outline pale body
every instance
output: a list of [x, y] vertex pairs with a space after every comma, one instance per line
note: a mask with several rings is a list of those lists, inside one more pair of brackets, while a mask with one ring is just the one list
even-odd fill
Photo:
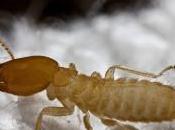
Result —
[[101, 119], [105, 118], [121, 120], [126, 121], [126, 120], [131, 121], [140, 121], [144, 122], [159, 121], [171, 120], [175, 119], [175, 93], [170, 86], [163, 85], [159, 83], [143, 80], [139, 81], [135, 79], [128, 79], [130, 80], [124, 79], [113, 80], [105, 79], [100, 79], [96, 77], [90, 77], [83, 75], [78, 75], [72, 79], [70, 83], [65, 90], [55, 85], [55, 91], [58, 100], [62, 94], [66, 93], [64, 98], [68, 98], [70, 101], [76, 105], [85, 113], [89, 111]]
[[10, 50], [0, 38], [0, 43], [9, 54], [12, 60], [4, 63], [0, 64], [0, 91], [6, 92], [12, 94], [19, 96], [28, 96], [39, 92], [46, 89], [48, 98], [52, 100], [57, 98], [63, 105], [63, 107], [45, 107], [40, 113], [37, 119], [35, 130], [41, 130], [41, 126], [43, 115], [56, 116], [66, 116], [72, 114], [74, 110], [75, 105], [79, 107], [85, 115], [83, 119], [86, 130], [93, 130], [89, 120], [89, 116], [88, 112], [90, 112], [96, 116], [101, 119], [102, 123], [110, 126], [113, 125], [117, 125], [124, 130], [135, 130], [133, 127], [126, 125], [121, 124], [117, 122], [117, 120], [128, 121], [147, 122], [151, 122], [170, 121], [175, 119], [175, 90], [169, 86], [154, 82], [144, 80], [128, 79], [126, 78], [114, 80], [114, 75], [115, 69], [119, 69], [127, 72], [146, 77], [155, 78], [161, 76], [165, 72], [171, 69], [175, 69], [175, 66], [169, 66], [162, 70], [160, 73], [156, 74], [138, 71], [130, 68], [118, 65], [115, 65], [109, 68], [106, 73], [104, 78], [101, 77], [99, 73], [95, 72], [90, 76], [79, 74], [74, 65], [75, 64], [70, 64], [68, 68], [59, 67], [58, 62], [48, 57], [42, 56], [33, 56], [16, 59], [14, 57]]
[[[50, 58], [42, 56], [32, 56], [28, 57], [16, 59], [6, 62], [0, 65], [0, 91], [7, 92], [15, 95], [22, 96], [28, 96], [36, 93], [46, 89], [48, 98], [52, 100], [56, 98], [63, 104], [63, 107], [45, 107], [40, 113], [38, 117], [35, 130], [41, 130], [41, 124], [43, 115], [56, 116], [66, 116], [72, 114], [74, 110], [75, 105], [79, 107], [85, 114], [84, 119], [85, 128], [88, 130], [92, 130], [89, 119], [89, 112], [100, 118], [103, 123], [107, 125], [121, 125], [115, 121], [119, 120], [126, 121], [149, 122], [154, 121], [152, 122], [169, 121], [175, 119], [175, 91], [169, 86], [154, 82], [147, 81], [143, 80], [139, 81], [134, 79], [122, 79], [114, 80], [113, 75], [115, 68], [122, 69], [136, 74], [143, 75], [149, 77], [157, 77], [154, 75], [149, 73], [145, 73], [128, 69], [122, 67], [116, 66], [109, 68], [106, 73], [105, 78], [102, 78], [99, 74], [95, 72], [90, 76], [83, 75], [78, 73], [73, 64], [70, 64], [69, 68], [64, 68], [59, 66], [56, 61]], [[166, 68], [158, 76], [159, 76], [170, 68]], [[123, 129], [132, 130], [122, 125]]]

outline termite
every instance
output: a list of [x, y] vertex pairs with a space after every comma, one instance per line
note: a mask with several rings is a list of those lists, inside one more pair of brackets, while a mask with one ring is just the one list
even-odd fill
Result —
[[[79, 74], [74, 64], [72, 62], [68, 68], [60, 67], [58, 63], [54, 59], [44, 56], [31, 56], [15, 59], [12, 56], [12, 60], [8, 61], [4, 63], [0, 64], [0, 91], [6, 92], [14, 95], [21, 96], [29, 96], [44, 90], [48, 91], [47, 92], [48, 99], [52, 100], [57, 99], [63, 104], [63, 107], [44, 107], [37, 118], [35, 130], [41, 130], [42, 119], [44, 115], [53, 116], [66, 116], [71, 115], [74, 111], [74, 107], [77, 106], [84, 113], [83, 122], [84, 120], [84, 125], [87, 130], [93, 130], [92, 126], [89, 119], [90, 115], [88, 114], [91, 113], [100, 119], [104, 124], [108, 126], [117, 125], [122, 125], [117, 121], [145, 122], [152, 122], [171, 121], [175, 119], [175, 90], [169, 85], [165, 85], [161, 83], [157, 82], [152, 82], [148, 80], [128, 79], [127, 77], [120, 79], [114, 79], [114, 74], [116, 69], [122, 70], [130, 73], [146, 77], [152, 78], [156, 78], [163, 75], [167, 71], [175, 68], [174, 66], [169, 66], [164, 69], [159, 73], [157, 74], [139, 71], [128, 67], [117, 65], [112, 66], [107, 70], [104, 79], [98, 72], [93, 72], [90, 76], [83, 74]], [[123, 128], [127, 129], [123, 124]]]

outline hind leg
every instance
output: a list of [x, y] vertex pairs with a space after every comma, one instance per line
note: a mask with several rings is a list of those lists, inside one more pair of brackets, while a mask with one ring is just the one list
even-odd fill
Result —
[[106, 119], [102, 118], [101, 121], [104, 125], [109, 126], [109, 127], [116, 126], [115, 129], [116, 130], [139, 130], [134, 127], [130, 125], [124, 124], [121, 123], [115, 120], [110, 119]]
[[117, 65], [115, 65], [111, 67], [106, 71], [105, 78], [108, 79], [114, 79], [115, 68], [116, 69], [117, 69], [125, 71], [129, 73], [130, 73], [146, 77], [153, 78], [157, 78], [161, 76], [167, 71], [173, 69], [175, 69], [175, 66], [169, 66], [167, 67], [157, 74], [147, 72], [141, 71], [136, 70], [125, 66]]
[[156, 75], [153, 77], [156, 78], [162, 76], [164, 73], [170, 70], [175, 70], [175, 65], [171, 65], [165, 68], [160, 72]]
[[130, 73], [142, 76], [147, 77], [154, 78], [156, 75], [157, 74], [145, 72], [136, 70], [125, 66], [117, 65], [113, 65], [115, 66], [111, 66], [106, 72], [105, 77], [107, 79], [114, 79], [114, 74], [116, 69], [122, 70], [127, 72]]

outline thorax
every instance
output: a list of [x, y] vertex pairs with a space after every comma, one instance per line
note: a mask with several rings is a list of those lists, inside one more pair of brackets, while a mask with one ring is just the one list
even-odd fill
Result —
[[103, 85], [104, 81], [95, 77], [89, 77], [85, 75], [79, 75], [73, 80], [68, 88], [68, 92], [70, 100], [76, 104], [83, 112], [85, 112], [92, 109], [95, 109], [96, 107], [97, 102], [100, 100], [100, 94], [102, 90]]

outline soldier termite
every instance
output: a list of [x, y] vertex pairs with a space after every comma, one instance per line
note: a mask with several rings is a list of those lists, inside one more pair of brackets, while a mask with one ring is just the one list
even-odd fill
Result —
[[174, 89], [170, 86], [155, 82], [152, 82], [148, 80], [139, 80], [123, 78], [114, 80], [114, 75], [115, 69], [119, 69], [127, 72], [146, 77], [152, 78], [156, 78], [162, 75], [167, 71], [175, 68], [174, 66], [170, 66], [164, 69], [156, 75], [156, 74], [138, 71], [127, 67], [116, 65], [112, 66], [107, 70], [104, 79], [98, 72], [93, 72], [91, 76], [88, 76], [83, 74], [79, 74], [75, 67], [75, 65], [71, 63], [68, 68], [60, 67], [56, 61], [48, 57], [42, 56], [31, 56], [27, 57], [16, 59], [0, 64], [0, 91], [1, 91], [20, 96], [28, 96], [39, 92], [45, 90], [47, 91], [47, 95], [50, 100], [54, 100], [56, 97], [63, 105], [63, 107], [45, 107], [40, 113], [37, 119], [35, 130], [41, 130], [41, 124], [43, 115], [56, 116], [66, 116], [72, 114], [74, 110], [75, 105], [85, 114], [83, 119], [86, 130], [91, 130], [93, 129], [90, 123], [89, 118], [89, 112], [90, 112], [99, 118], [104, 124], [109, 126], [116, 125], [120, 125], [125, 129], [129, 130], [130, 128], [118, 122], [117, 120], [123, 121], [140, 122], [153, 122], [170, 121], [175, 119], [175, 93]]

